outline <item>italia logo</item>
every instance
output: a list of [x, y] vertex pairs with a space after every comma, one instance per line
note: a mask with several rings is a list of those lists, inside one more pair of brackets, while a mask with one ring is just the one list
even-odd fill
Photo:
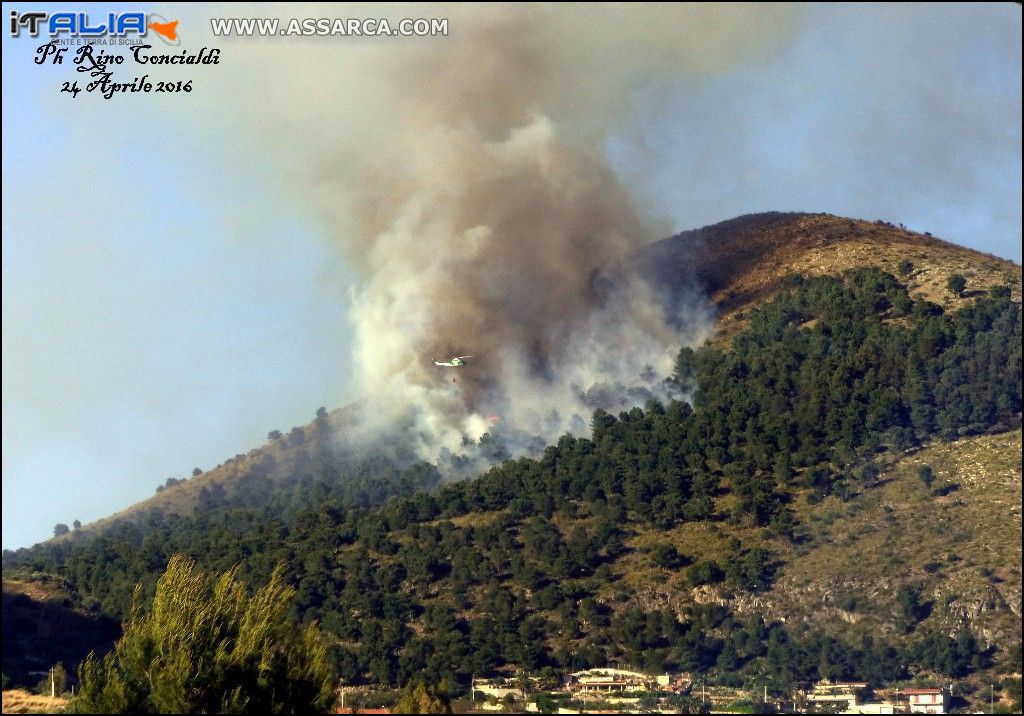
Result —
[[62, 36], [72, 37], [95, 38], [107, 36], [125, 36], [133, 34], [143, 37], [151, 30], [168, 45], [177, 46], [181, 44], [177, 31], [179, 20], [170, 21], [157, 14], [136, 12], [116, 13], [95, 16], [82, 12], [29, 12], [21, 13], [13, 9], [10, 13], [10, 31], [12, 37], [19, 37], [23, 29], [32, 37], [38, 37], [42, 31], [55, 39]]

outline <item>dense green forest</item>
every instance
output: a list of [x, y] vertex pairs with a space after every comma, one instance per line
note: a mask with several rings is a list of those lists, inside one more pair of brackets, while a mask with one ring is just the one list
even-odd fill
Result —
[[[856, 677], [879, 683], [904, 678], [917, 667], [953, 678], [984, 666], [997, 655], [981, 650], [967, 628], [952, 636], [918, 627], [926, 609], [912, 589], [900, 593], [902, 638], [892, 643], [867, 638], [857, 643], [751, 616], [740, 616], [714, 604], [689, 606], [682, 615], [668, 609], [646, 610], [613, 585], [610, 566], [626, 552], [634, 529], [666, 530], [683, 522], [707, 521], [738, 526], [759, 537], [731, 541], [729, 558], [714, 560], [662, 546], [651, 557], [667, 570], [684, 570], [692, 585], [711, 584], [735, 594], [767, 590], [781, 565], [772, 541], [809, 539], [792, 505], [797, 494], [816, 500], [872, 489], [877, 478], [876, 455], [910, 450], [926, 442], [1018, 427], [1021, 413], [1021, 310], [1000, 287], [948, 315], [934, 304], [912, 298], [896, 277], [875, 269], [859, 269], [834, 277], [793, 280], [783, 292], [745, 317], [750, 325], [727, 345], [681, 350], [672, 379], [691, 402], [652, 403], [615, 416], [599, 410], [593, 415], [591, 438], [566, 435], [536, 458], [507, 460], [476, 479], [439, 486], [435, 468], [419, 464], [397, 471], [390, 482], [360, 481], [355, 491], [327, 452], [315, 450], [288, 486], [266, 493], [260, 506], [240, 509], [212, 505], [190, 517], [154, 515], [121, 524], [90, 540], [56, 542], [5, 555], [5, 570], [54, 572], [68, 579], [82, 597], [106, 615], [124, 617], [136, 582], [151, 591], [171, 555], [181, 553], [211, 571], [240, 565], [238, 575], [252, 584], [266, 583], [278, 563], [295, 589], [294, 617], [317, 622], [333, 637], [332, 665], [346, 681], [402, 684], [417, 676], [432, 682], [487, 673], [508, 664], [532, 670], [587, 667], [616, 661], [651, 670], [678, 669], [714, 674], [725, 683], [755, 672], [778, 689], [803, 679]], [[500, 450], [500, 433], [482, 439]]]

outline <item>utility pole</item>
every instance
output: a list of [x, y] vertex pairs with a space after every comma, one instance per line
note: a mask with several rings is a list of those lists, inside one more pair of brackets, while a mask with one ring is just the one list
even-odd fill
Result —
[[994, 714], [994, 685], [990, 683], [990, 714]]
[[54, 668], [52, 667], [50, 668], [51, 686], [51, 698], [55, 698], [55, 685]]

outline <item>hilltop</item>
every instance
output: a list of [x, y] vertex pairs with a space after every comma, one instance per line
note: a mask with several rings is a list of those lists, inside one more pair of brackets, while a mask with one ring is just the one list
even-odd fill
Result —
[[[719, 335], [728, 336], [744, 327], [744, 313], [774, 296], [792, 275], [815, 276], [834, 274], [857, 267], [875, 267], [899, 276], [901, 264], [910, 262], [910, 273], [904, 276], [911, 294], [947, 308], [981, 294], [995, 285], [1011, 284], [1015, 300], [1020, 300], [1021, 267], [1013, 262], [882, 221], [869, 221], [819, 214], [773, 212], [743, 216], [673, 236], [649, 246], [650, 262], [673, 277], [692, 271], [719, 311]], [[954, 297], [946, 287], [949, 276], [961, 273], [968, 281], [968, 291], [963, 298]]]

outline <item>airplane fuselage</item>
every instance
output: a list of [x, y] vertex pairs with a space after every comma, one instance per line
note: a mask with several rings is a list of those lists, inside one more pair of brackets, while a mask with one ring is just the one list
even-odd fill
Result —
[[456, 356], [458, 357], [453, 357], [448, 361], [444, 362], [434, 361], [435, 365], [447, 367], [460, 367], [466, 365], [466, 358], [471, 358], [474, 356]]

